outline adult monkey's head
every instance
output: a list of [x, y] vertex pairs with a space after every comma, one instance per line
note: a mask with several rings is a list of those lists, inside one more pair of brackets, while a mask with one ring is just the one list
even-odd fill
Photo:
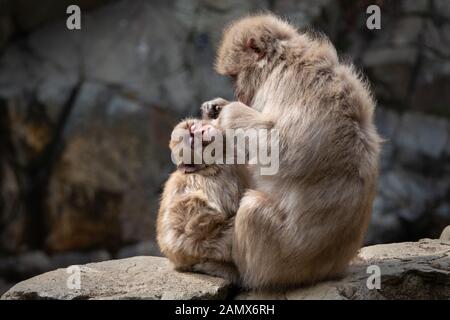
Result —
[[230, 76], [234, 80], [236, 88], [236, 98], [245, 104], [250, 105], [256, 91], [268, 76], [275, 65], [280, 61], [286, 58], [284, 54], [285, 48], [289, 41], [298, 35], [296, 29], [284, 21], [272, 15], [263, 15], [251, 16], [243, 18], [233, 23], [225, 29], [218, 53], [215, 66], [216, 70], [219, 74]]

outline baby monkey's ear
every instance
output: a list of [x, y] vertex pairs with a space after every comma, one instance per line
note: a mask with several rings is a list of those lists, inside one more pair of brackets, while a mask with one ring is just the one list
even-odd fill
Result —
[[245, 46], [246, 46], [246, 49], [252, 51], [255, 55], [257, 60], [259, 60], [263, 58], [266, 54], [267, 49], [263, 41], [262, 40], [257, 40], [256, 38], [252, 37], [248, 39]]

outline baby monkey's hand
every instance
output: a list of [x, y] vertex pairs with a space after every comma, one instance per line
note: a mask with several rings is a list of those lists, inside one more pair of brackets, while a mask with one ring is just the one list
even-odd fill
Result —
[[210, 120], [217, 119], [222, 109], [225, 105], [229, 104], [229, 101], [226, 100], [222, 98], [215, 98], [215, 99], [205, 102], [201, 105], [202, 114], [202, 118], [205, 120]]

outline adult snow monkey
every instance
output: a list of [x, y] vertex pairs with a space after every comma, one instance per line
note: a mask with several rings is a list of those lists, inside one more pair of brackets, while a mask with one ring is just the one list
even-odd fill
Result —
[[232, 257], [240, 274], [243, 286], [252, 289], [281, 288], [312, 283], [341, 276], [362, 243], [370, 218], [372, 205], [377, 187], [380, 140], [373, 122], [374, 101], [366, 83], [351, 64], [340, 62], [335, 49], [328, 39], [297, 31], [292, 25], [272, 15], [258, 15], [243, 18], [233, 23], [224, 31], [215, 66], [218, 73], [229, 76], [234, 79], [237, 102], [228, 102], [219, 98], [203, 104], [204, 114], [219, 112], [217, 124], [222, 130], [256, 128], [277, 130], [279, 135], [279, 171], [274, 175], [261, 175], [257, 164], [252, 171], [254, 186], [244, 194], [236, 215]]

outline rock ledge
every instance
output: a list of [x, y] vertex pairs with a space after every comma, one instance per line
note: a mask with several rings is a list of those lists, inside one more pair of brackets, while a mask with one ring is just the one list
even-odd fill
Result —
[[17, 284], [2, 296], [2, 300], [21, 299], [225, 299], [228, 291], [229, 283], [222, 279], [199, 274], [180, 273], [173, 270], [168, 260], [164, 258], [147, 256], [136, 257], [88, 264], [80, 266], [80, 289], [69, 289], [75, 282], [73, 276], [75, 275], [74, 270], [63, 268], [42, 274]]
[[[227, 298], [246, 299], [286, 299], [290, 300], [311, 299], [450, 299], [450, 241], [424, 239], [417, 242], [410, 242], [379, 245], [362, 248], [357, 258], [351, 266], [346, 277], [338, 281], [323, 282], [315, 286], [276, 293], [241, 292], [236, 296], [231, 296], [230, 284], [222, 279], [199, 274], [174, 272], [167, 259], [156, 257], [139, 257], [95, 263], [80, 266], [81, 277], [80, 289], [69, 289], [67, 285], [69, 277], [73, 274], [67, 273], [67, 269], [58, 269], [32, 278], [17, 284], [2, 296], [3, 300], [20, 299], [223, 299]], [[367, 282], [374, 283], [373, 277], [378, 267], [380, 272], [380, 289], [368, 289]]]

